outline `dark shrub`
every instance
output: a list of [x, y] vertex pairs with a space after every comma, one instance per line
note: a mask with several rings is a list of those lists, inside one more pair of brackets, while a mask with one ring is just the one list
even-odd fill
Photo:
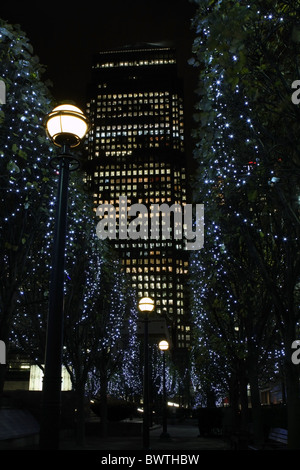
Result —
[[201, 436], [215, 435], [219, 435], [222, 430], [223, 412], [223, 408], [215, 408], [200, 408], [197, 410], [199, 431]]
[[[118, 399], [114, 399], [110, 398], [108, 401], [108, 421], [119, 421], [130, 418], [136, 413], [136, 405], [130, 402], [124, 400]], [[101, 417], [101, 411], [100, 402], [98, 399], [94, 399], [94, 403], [91, 404], [91, 409], [97, 416]]]

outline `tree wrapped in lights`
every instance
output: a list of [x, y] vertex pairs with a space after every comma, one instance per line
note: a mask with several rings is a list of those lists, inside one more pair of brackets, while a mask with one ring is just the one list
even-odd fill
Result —
[[[195, 154], [198, 167], [196, 199], [205, 204], [206, 218], [206, 246], [204, 255], [195, 256], [194, 262], [201, 273], [201, 281], [196, 288], [206, 300], [206, 306], [222, 327], [231, 317], [233, 325], [238, 320], [237, 331], [249, 365], [249, 355], [253, 358], [252, 365], [263, 357], [264, 350], [274, 348], [270, 341], [274, 337], [279, 350], [281, 340], [285, 351], [285, 368], [288, 404], [289, 447], [298, 448], [300, 440], [300, 413], [299, 372], [291, 362], [291, 344], [298, 334], [299, 314], [297, 291], [300, 279], [299, 246], [299, 169], [298, 109], [291, 101], [291, 85], [298, 75], [297, 57], [300, 42], [299, 27], [297, 21], [297, 5], [293, 1], [259, 2], [233, 2], [201, 0], [195, 2], [199, 6], [194, 25], [196, 30], [194, 65], [201, 65], [197, 119], [199, 123], [195, 136], [197, 140]], [[220, 303], [219, 314], [215, 307]], [[264, 334], [270, 328], [271, 335]], [[253, 311], [257, 314], [253, 322]]]
[[[43, 69], [34, 55], [28, 39], [18, 26], [12, 26], [1, 20], [0, 25], [0, 77], [4, 81], [6, 90], [6, 103], [0, 106], [0, 174], [1, 184], [0, 229], [1, 286], [0, 291], [0, 338], [9, 345], [10, 332], [21, 288], [31, 268], [30, 253], [35, 238], [42, 240], [46, 232], [46, 227], [49, 216], [49, 199], [51, 198], [53, 181], [49, 179], [47, 164], [51, 154], [42, 124], [43, 117], [50, 109], [50, 93], [41, 79]], [[3, 387], [5, 367], [1, 365], [0, 370], [0, 391]]]
[[[107, 403], [107, 397], [108, 391], [113, 392], [119, 397], [130, 397], [136, 392], [135, 387], [136, 377], [131, 377], [138, 363], [136, 339], [136, 320], [137, 312], [133, 297], [121, 268], [120, 262], [110, 247], [96, 237], [94, 218], [88, 204], [83, 205], [77, 201], [74, 205], [69, 226], [70, 238], [69, 243], [69, 254], [66, 265], [65, 330], [65, 345], [63, 361], [70, 373], [72, 382], [77, 398], [78, 441], [82, 443], [84, 435], [84, 409], [85, 399], [95, 394], [98, 388], [101, 399], [101, 420], [104, 434], [106, 429]], [[83, 198], [82, 194], [78, 193], [79, 200]]]
[[176, 369], [172, 360], [172, 353], [168, 351], [161, 351], [156, 344], [150, 346], [151, 354], [151, 378], [152, 389], [151, 394], [153, 406], [156, 412], [162, 413], [163, 387], [163, 375], [164, 361], [163, 357], [165, 354], [165, 387], [167, 399], [171, 399], [181, 394], [180, 389], [181, 383], [184, 383], [186, 378], [179, 374], [177, 369]]
[[132, 377], [132, 371], [137, 370], [139, 359], [138, 345], [136, 342], [137, 314], [135, 298], [130, 290], [127, 279], [125, 278], [121, 268], [120, 260], [108, 257], [107, 262], [102, 271], [102, 275], [100, 287], [100, 294], [98, 301], [97, 313], [94, 326], [96, 336], [99, 340], [95, 357], [94, 367], [100, 382], [100, 402], [102, 434], [106, 436], [107, 430], [107, 398], [109, 390], [113, 391], [113, 386], [116, 382], [123, 383], [124, 388], [122, 392], [131, 398], [141, 387], [141, 383], [137, 381], [138, 377]]

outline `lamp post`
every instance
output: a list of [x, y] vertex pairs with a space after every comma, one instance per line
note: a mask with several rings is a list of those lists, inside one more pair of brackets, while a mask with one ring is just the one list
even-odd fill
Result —
[[52, 267], [50, 284], [45, 359], [40, 430], [40, 449], [59, 449], [60, 416], [61, 410], [61, 382], [63, 331], [64, 265], [64, 260], [66, 228], [69, 172], [79, 167], [79, 162], [71, 153], [71, 149], [80, 145], [88, 130], [88, 121], [80, 109], [72, 105], [66, 104], [55, 107], [46, 117], [45, 125], [48, 136], [55, 145], [60, 148], [60, 154], [51, 160], [51, 166], [58, 168], [59, 176], [57, 195], [52, 260]]
[[169, 438], [169, 435], [167, 431], [167, 411], [166, 390], [166, 384], [165, 363], [165, 354], [168, 349], [169, 349], [169, 345], [168, 341], [164, 340], [161, 340], [159, 344], [159, 349], [162, 351], [163, 355], [163, 431], [160, 437], [163, 438]]
[[154, 300], [148, 297], [145, 297], [140, 299], [138, 306], [140, 312], [145, 314], [144, 325], [144, 395], [143, 399], [144, 403], [143, 424], [143, 445], [144, 449], [149, 449], [149, 362], [148, 331], [148, 314], [154, 310]]

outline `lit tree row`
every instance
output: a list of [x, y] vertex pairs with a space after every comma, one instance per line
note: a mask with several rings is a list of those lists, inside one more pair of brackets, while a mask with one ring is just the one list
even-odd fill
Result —
[[[195, 1], [199, 7], [194, 23], [196, 34], [193, 64], [200, 67], [199, 79], [198, 128], [195, 132], [196, 143], [195, 158], [198, 164], [196, 200], [205, 204], [206, 224], [205, 245], [201, 253], [194, 255], [193, 268], [198, 275], [193, 286], [195, 295], [202, 297], [201, 306], [195, 304], [194, 310], [200, 338], [206, 331], [202, 324], [212, 326], [214, 339], [219, 337], [219, 345], [210, 345], [212, 352], [220, 352], [226, 356], [229, 379], [235, 373], [238, 381], [245, 384], [250, 380], [252, 399], [256, 412], [255, 423], [259, 423], [259, 377], [256, 371], [263, 367], [266, 380], [271, 373], [266, 367], [271, 359], [281, 355], [287, 379], [290, 445], [295, 447], [299, 441], [298, 417], [299, 407], [299, 371], [294, 369], [290, 359], [291, 343], [297, 338], [299, 317], [299, 299], [296, 292], [300, 281], [299, 248], [299, 154], [296, 136], [298, 109], [291, 101], [291, 84], [298, 75], [297, 56], [299, 49], [299, 33], [296, 19], [298, 6], [292, 1], [270, 2], [217, 2]], [[259, 424], [255, 433], [259, 441], [261, 437]]]
[[[0, 76], [6, 86], [6, 104], [1, 106], [0, 151], [1, 189], [0, 230], [1, 281], [0, 292], [0, 338], [8, 345], [8, 361], [13, 349], [26, 356], [42, 368], [44, 357], [53, 236], [57, 174], [49, 165], [53, 152], [42, 125], [44, 116], [51, 110], [51, 95], [41, 79], [43, 70], [33, 52], [27, 37], [19, 28], [0, 21]], [[118, 362], [119, 374], [124, 376], [125, 385], [131, 394], [133, 388], [138, 386], [133, 375], [136, 351], [134, 329], [136, 324], [135, 311], [136, 307], [129, 291], [125, 294], [125, 279], [118, 266], [118, 262], [109, 257], [103, 244], [96, 238], [93, 214], [88, 200], [90, 196], [83, 192], [81, 175], [71, 174], [66, 251], [65, 313], [66, 344], [64, 360], [70, 371], [74, 386], [85, 392], [87, 372], [100, 367], [95, 358], [101, 349], [116, 350], [117, 342], [122, 340], [124, 348], [120, 348], [122, 359]], [[4, 381], [5, 367], [1, 366], [1, 391]], [[125, 345], [123, 333], [126, 328], [128, 340]]]

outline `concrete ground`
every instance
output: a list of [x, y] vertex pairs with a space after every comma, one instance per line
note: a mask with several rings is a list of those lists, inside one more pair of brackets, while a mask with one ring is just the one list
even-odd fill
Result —
[[[149, 446], [151, 450], [156, 450], [160, 451], [167, 450], [181, 452], [193, 450], [195, 451], [206, 450], [229, 450], [229, 443], [220, 437], [199, 437], [198, 426], [191, 424], [179, 424], [175, 425], [168, 425], [167, 431], [170, 438], [161, 438], [162, 426], [156, 426], [150, 429], [149, 438]], [[88, 436], [84, 447], [77, 447], [74, 443], [74, 439], [64, 439], [61, 444], [61, 450], [101, 450], [105, 451], [116, 450], [143, 450], [143, 441], [142, 437], [111, 437], [103, 438], [95, 436]]]

